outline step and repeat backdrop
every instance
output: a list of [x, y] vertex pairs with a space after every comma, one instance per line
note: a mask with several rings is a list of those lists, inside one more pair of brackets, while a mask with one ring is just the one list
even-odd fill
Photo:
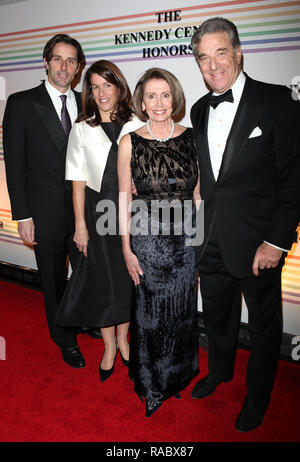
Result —
[[[283, 1], [237, 0], [232, 1], [154, 0], [148, 3], [135, 0], [107, 2], [103, 0], [51, 0], [25, 0], [0, 6], [0, 199], [0, 261], [6, 262], [25, 267], [36, 269], [35, 259], [32, 249], [24, 244], [18, 236], [16, 223], [11, 220], [10, 203], [6, 187], [2, 140], [2, 121], [7, 97], [12, 93], [39, 85], [45, 74], [42, 57], [43, 48], [48, 39], [57, 33], [67, 33], [79, 40], [85, 53], [87, 66], [100, 59], [106, 59], [115, 62], [125, 74], [132, 91], [140, 75], [148, 68], [155, 66], [165, 68], [174, 73], [182, 84], [186, 98], [186, 114], [180, 123], [190, 126], [189, 110], [196, 100], [207, 92], [190, 47], [191, 36], [196, 28], [206, 19], [216, 16], [222, 16], [231, 20], [237, 25], [241, 39], [244, 58], [244, 69], [253, 78], [280, 84], [291, 87], [291, 97], [298, 99], [297, 86], [300, 86], [300, 1]], [[283, 289], [284, 331], [293, 334], [300, 334], [300, 243], [295, 242], [287, 257], [282, 279]], [[244, 305], [242, 320], [247, 323], [247, 311]], [[199, 308], [201, 311], [201, 297], [199, 293]], [[82, 89], [80, 81], [75, 89]]]

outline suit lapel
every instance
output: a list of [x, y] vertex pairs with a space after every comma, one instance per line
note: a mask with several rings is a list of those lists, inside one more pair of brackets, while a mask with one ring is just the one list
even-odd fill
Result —
[[64, 152], [66, 147], [67, 142], [67, 138], [62, 126], [61, 122], [58, 117], [57, 113], [53, 105], [50, 97], [46, 89], [44, 83], [38, 87], [38, 91], [37, 100], [32, 103], [42, 121], [45, 128], [59, 152]]
[[81, 113], [82, 109], [81, 93], [79, 93], [76, 91], [72, 90], [75, 95], [77, 105], [78, 115]]
[[247, 76], [244, 89], [241, 98], [226, 144], [222, 160], [218, 181], [222, 179], [230, 169], [233, 163], [237, 160], [247, 141], [253, 129], [256, 127], [264, 106], [257, 99], [255, 88], [255, 82]]
[[198, 111], [197, 117], [198, 123], [196, 131], [196, 141], [197, 151], [201, 159], [205, 166], [205, 170], [215, 183], [215, 178], [213, 173], [210, 156], [207, 131], [208, 127], [209, 107], [210, 107], [207, 102], [208, 98], [210, 94], [208, 94], [203, 101]]

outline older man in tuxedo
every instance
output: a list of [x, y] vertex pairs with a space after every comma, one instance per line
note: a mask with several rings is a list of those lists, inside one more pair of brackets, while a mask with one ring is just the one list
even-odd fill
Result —
[[73, 367], [80, 368], [86, 364], [75, 339], [78, 330], [57, 326], [55, 322], [56, 311], [65, 287], [66, 275], [66, 258], [68, 254], [73, 265], [77, 256], [77, 249], [72, 240], [74, 227], [71, 183], [65, 181], [65, 160], [68, 137], [71, 126], [81, 109], [81, 98], [79, 93], [72, 90], [71, 84], [84, 62], [84, 54], [78, 41], [66, 34], [58, 34], [50, 39], [45, 45], [43, 56], [48, 79], [37, 87], [10, 95], [7, 102], [3, 123], [3, 139], [7, 184], [11, 203], [13, 219], [18, 221], [18, 231], [25, 243], [33, 244], [43, 289], [48, 325], [51, 337], [61, 350], [66, 363]]
[[196, 400], [211, 395], [217, 386], [232, 379], [239, 331], [241, 310], [241, 292], [243, 292], [249, 312], [249, 332], [251, 339], [251, 352], [247, 368], [247, 395], [235, 425], [238, 431], [249, 431], [261, 424], [268, 406], [275, 376], [280, 349], [282, 329], [281, 274], [285, 253], [291, 246], [299, 220], [300, 188], [300, 178], [299, 103], [295, 102], [287, 88], [253, 80], [242, 71], [242, 52], [237, 29], [233, 23], [223, 18], [213, 18], [205, 21], [192, 36], [192, 49], [206, 84], [212, 91], [197, 101], [192, 108], [191, 117], [199, 159], [201, 194], [205, 209], [205, 238], [202, 246], [197, 249], [197, 257], [204, 318], [209, 340], [209, 374], [198, 382], [191, 393]]

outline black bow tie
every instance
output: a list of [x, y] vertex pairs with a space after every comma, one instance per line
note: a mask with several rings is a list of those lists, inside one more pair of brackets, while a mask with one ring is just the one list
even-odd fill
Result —
[[229, 89], [224, 93], [218, 96], [210, 95], [208, 99], [208, 103], [215, 109], [219, 104], [225, 101], [233, 103], [234, 101], [233, 95], [232, 93], [232, 89]]

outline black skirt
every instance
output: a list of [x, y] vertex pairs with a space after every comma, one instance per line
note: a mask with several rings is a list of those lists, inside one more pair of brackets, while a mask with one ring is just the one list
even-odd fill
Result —
[[[104, 327], [128, 322], [130, 318], [132, 293], [133, 286], [124, 261], [121, 238], [118, 231], [118, 191], [117, 168], [117, 146], [114, 141], [109, 153], [102, 181], [101, 192], [99, 193], [87, 187], [85, 191], [85, 218], [89, 236], [87, 258], [81, 253], [68, 283], [56, 317], [57, 324], [67, 326]], [[104, 235], [98, 234], [96, 227], [98, 219], [108, 212], [97, 212], [96, 208], [99, 201], [109, 199], [115, 207], [116, 229], [116, 235], [108, 234]], [[113, 123], [102, 124], [102, 128], [116, 140], [119, 130], [117, 124]]]

